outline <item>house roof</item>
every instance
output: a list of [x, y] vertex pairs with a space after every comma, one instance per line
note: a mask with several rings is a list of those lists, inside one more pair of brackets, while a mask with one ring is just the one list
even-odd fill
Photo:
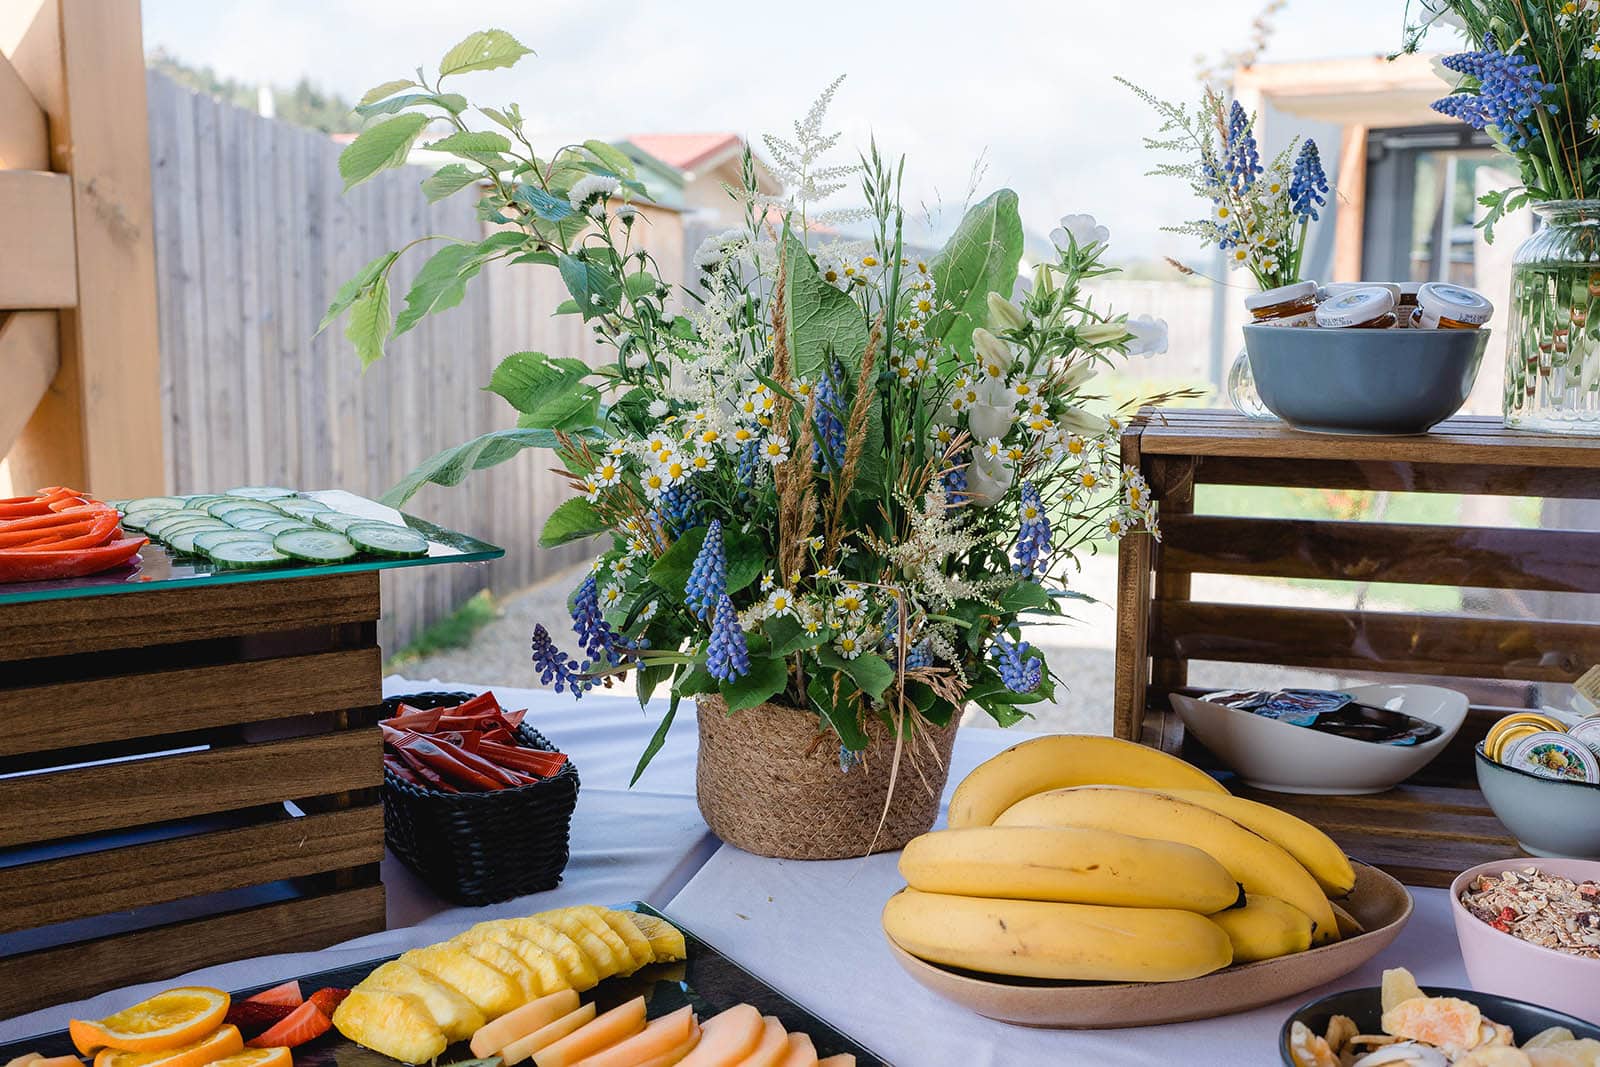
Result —
[[656, 158], [682, 171], [692, 171], [720, 162], [722, 158], [742, 150], [743, 140], [737, 134], [729, 132], [706, 133], [665, 133], [629, 135], [626, 140]]

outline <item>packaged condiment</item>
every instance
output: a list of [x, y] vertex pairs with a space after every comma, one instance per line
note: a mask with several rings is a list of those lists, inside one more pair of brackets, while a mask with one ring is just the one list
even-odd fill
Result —
[[1422, 285], [1417, 295], [1417, 306], [1412, 315], [1412, 327], [1424, 329], [1477, 329], [1492, 317], [1494, 307], [1485, 297], [1473, 290], [1448, 283], [1430, 282]]
[[1501, 762], [1508, 766], [1540, 776], [1562, 781], [1600, 784], [1600, 757], [1584, 745], [1563, 731], [1539, 731], [1518, 740], [1505, 751]]
[[1317, 307], [1315, 315], [1318, 326], [1324, 328], [1386, 329], [1395, 326], [1397, 319], [1395, 313], [1398, 297], [1397, 292], [1389, 287], [1378, 285], [1363, 285], [1333, 295]]
[[1396, 314], [1398, 318], [1397, 327], [1402, 328], [1410, 328], [1412, 324], [1412, 316], [1418, 305], [1418, 295], [1422, 282], [1401, 282], [1396, 284], [1399, 292]]
[[1533, 712], [1521, 712], [1508, 715], [1497, 721], [1487, 733], [1484, 744], [1485, 756], [1500, 763], [1511, 742], [1540, 731], [1560, 731], [1565, 728], [1560, 721], [1549, 715]]
[[1567, 730], [1570, 737], [1579, 741], [1600, 757], [1600, 715], [1582, 720]]
[[1307, 327], [1315, 325], [1317, 286], [1315, 282], [1306, 281], [1278, 287], [1247, 296], [1244, 302], [1252, 317], [1253, 324], [1283, 327]]

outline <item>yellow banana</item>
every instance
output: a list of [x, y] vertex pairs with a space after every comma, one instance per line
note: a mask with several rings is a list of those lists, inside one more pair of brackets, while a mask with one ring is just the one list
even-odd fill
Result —
[[1247, 963], [1304, 951], [1310, 947], [1312, 935], [1312, 920], [1303, 911], [1276, 898], [1247, 893], [1245, 906], [1221, 911], [1210, 916], [1211, 920], [1221, 927], [1231, 940], [1234, 963]]
[[1208, 775], [1180, 759], [1150, 747], [1106, 736], [1061, 734], [1032, 739], [1005, 750], [974, 769], [955, 790], [949, 808], [948, 825], [953, 828], [990, 825], [1005, 810], [1027, 796], [1053, 789], [1092, 784], [1122, 785], [1146, 788], [1212, 791], [1226, 795], [1226, 790]]
[[1222, 864], [1247, 892], [1277, 897], [1306, 912], [1316, 924], [1315, 942], [1338, 940], [1339, 932], [1330, 904], [1312, 876], [1284, 849], [1216, 812], [1158, 792], [1114, 786], [1085, 786], [1036, 794], [1012, 806], [1000, 815], [997, 825], [1035, 825], [1078, 826], [1118, 831], [1140, 837], [1182, 842], [1202, 849]]
[[993, 826], [939, 831], [920, 836], [907, 844], [898, 863], [901, 874], [914, 889], [935, 893], [1148, 908], [1175, 908], [1206, 915], [1232, 906], [1239, 898], [1238, 886], [1226, 869], [1203, 850], [1175, 842], [1151, 840], [1103, 830], [1066, 827]]
[[1060, 980], [1161, 982], [1194, 978], [1228, 966], [1232, 958], [1231, 942], [1216, 923], [1193, 912], [1174, 909], [1126, 908], [1053, 902], [1020, 901], [925, 893], [908, 888], [890, 899], [881, 918], [886, 934], [905, 951], [931, 962], [990, 973]]
[[1170, 789], [1161, 791], [1187, 802], [1202, 806], [1227, 817], [1284, 848], [1311, 873], [1327, 895], [1337, 897], [1347, 895], [1355, 886], [1355, 872], [1349, 860], [1332, 838], [1303, 819], [1265, 804], [1232, 795], [1190, 790]]
[[1337, 902], [1330, 901], [1330, 906], [1334, 913], [1341, 938], [1347, 938], [1357, 936], [1366, 932], [1365, 926], [1352, 914]]

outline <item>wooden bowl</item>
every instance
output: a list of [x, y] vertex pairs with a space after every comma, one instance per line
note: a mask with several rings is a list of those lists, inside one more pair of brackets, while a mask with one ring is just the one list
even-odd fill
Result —
[[1366, 864], [1355, 863], [1357, 886], [1341, 904], [1367, 928], [1363, 934], [1289, 956], [1237, 966], [1194, 979], [1167, 983], [1105, 983], [1061, 982], [981, 974], [929, 963], [911, 955], [890, 940], [891, 952], [906, 971], [926, 988], [985, 1017], [1019, 1025], [1046, 1028], [1115, 1028], [1179, 1022], [1230, 1014], [1269, 1004], [1330, 982], [1356, 969], [1392, 943], [1411, 916], [1413, 905], [1409, 892], [1394, 878]]

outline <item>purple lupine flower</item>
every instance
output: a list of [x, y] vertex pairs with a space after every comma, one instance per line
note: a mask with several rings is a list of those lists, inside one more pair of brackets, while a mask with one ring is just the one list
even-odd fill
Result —
[[717, 600], [710, 639], [707, 646], [707, 671], [717, 680], [727, 682], [748, 674], [751, 668], [745, 635], [739, 625], [736, 610], [727, 594], [723, 592]]
[[589, 658], [586, 670], [591, 666], [612, 666], [621, 661], [626, 645], [625, 640], [615, 633], [604, 618], [600, 604], [596, 577], [591, 574], [581, 584], [574, 599], [572, 615], [573, 628], [584, 654]]
[[686, 587], [685, 603], [699, 619], [705, 622], [711, 609], [725, 593], [726, 579], [726, 563], [723, 544], [722, 526], [720, 520], [713, 520], [707, 530], [705, 539], [693, 563]]
[[1013, 642], [997, 634], [989, 650], [1003, 684], [1014, 693], [1030, 693], [1038, 689], [1042, 681], [1042, 659], [1028, 654], [1033, 650], [1027, 641]]
[[1326, 203], [1324, 195], [1330, 190], [1318, 148], [1314, 140], [1308, 138], [1302, 145], [1295, 161], [1288, 193], [1292, 212], [1301, 219], [1317, 220], [1319, 216], [1317, 208]]
[[1529, 122], [1540, 107], [1555, 115], [1559, 108], [1543, 98], [1557, 87], [1543, 81], [1539, 67], [1525, 56], [1501, 51], [1493, 36], [1485, 34], [1482, 50], [1447, 55], [1440, 62], [1447, 68], [1475, 79], [1476, 89], [1455, 93], [1431, 104], [1434, 110], [1465, 122], [1478, 130], [1493, 129], [1497, 138], [1513, 151], [1524, 148], [1541, 134], [1536, 122]]
[[531, 645], [532, 661], [542, 684], [551, 685], [558, 694], [569, 689], [575, 698], [579, 698], [589, 686], [588, 680], [579, 677], [577, 662], [556, 646], [546, 628], [538, 623], [533, 630]]

